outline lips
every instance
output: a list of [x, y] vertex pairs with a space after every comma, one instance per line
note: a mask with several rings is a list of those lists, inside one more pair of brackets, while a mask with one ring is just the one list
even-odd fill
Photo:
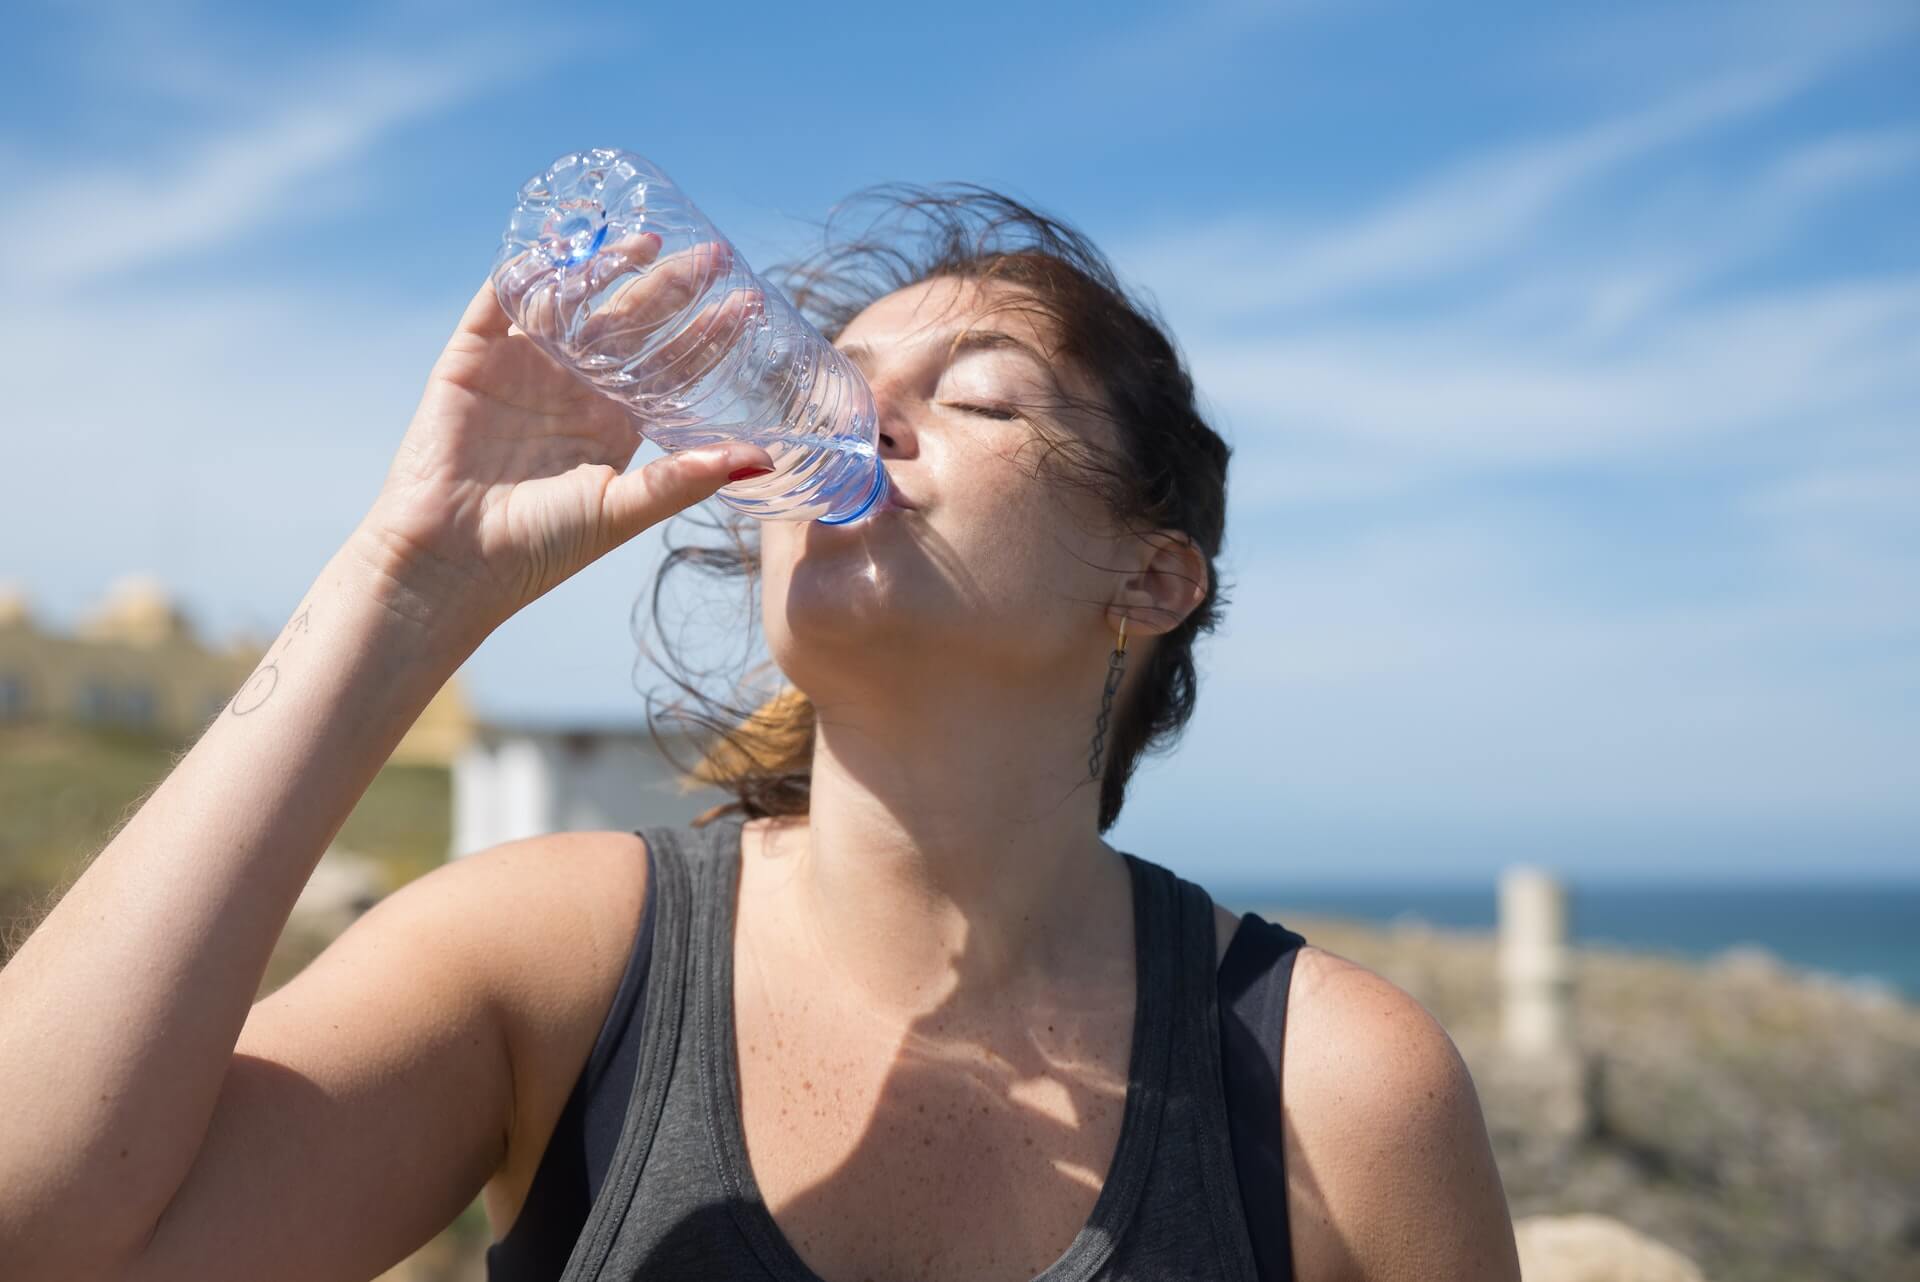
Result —
[[879, 510], [915, 510], [917, 505], [901, 492], [890, 476], [888, 491], [879, 505]]

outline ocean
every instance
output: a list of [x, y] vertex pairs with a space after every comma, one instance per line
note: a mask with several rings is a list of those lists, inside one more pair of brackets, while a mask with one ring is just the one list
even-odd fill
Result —
[[[1920, 885], [1772, 885], [1764, 886], [1583, 884], [1567, 881], [1569, 926], [1572, 942], [1663, 952], [1701, 961], [1731, 947], [1758, 946], [1789, 965], [1889, 986], [1912, 1001], [1920, 1001]], [[1288, 911], [1384, 923], [1410, 918], [1437, 927], [1492, 930], [1496, 925], [1497, 893], [1494, 886], [1360, 887], [1351, 888], [1221, 884], [1213, 893], [1224, 903], [1258, 910], [1285, 923]]]

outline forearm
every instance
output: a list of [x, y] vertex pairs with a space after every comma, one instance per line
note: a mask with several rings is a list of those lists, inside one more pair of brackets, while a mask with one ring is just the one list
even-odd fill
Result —
[[91, 1241], [104, 1255], [130, 1245], [155, 1222], [186, 1175], [203, 1141], [232, 1053], [278, 936], [320, 856], [416, 717], [486, 631], [458, 620], [397, 583], [351, 543], [329, 561], [265, 656], [231, 702], [97, 857], [0, 975], [0, 1256], [20, 1262]]

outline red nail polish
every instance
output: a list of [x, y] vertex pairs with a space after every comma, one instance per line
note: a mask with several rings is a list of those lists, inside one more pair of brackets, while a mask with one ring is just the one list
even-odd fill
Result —
[[735, 482], [770, 473], [773, 469], [768, 467], [754, 467], [750, 466], [736, 470], [728, 474], [729, 482]]

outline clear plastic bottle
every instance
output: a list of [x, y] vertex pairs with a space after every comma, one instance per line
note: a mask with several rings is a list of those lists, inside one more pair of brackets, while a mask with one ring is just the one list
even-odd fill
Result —
[[631, 151], [600, 149], [565, 155], [524, 185], [492, 270], [496, 294], [517, 327], [564, 367], [631, 410], [637, 430], [664, 449], [679, 450], [726, 440], [750, 439], [769, 451], [773, 472], [721, 488], [720, 499], [754, 518], [849, 523], [877, 509], [890, 485], [877, 451], [877, 412], [871, 391], [857, 369], [775, 289], [767, 287], [669, 177]]

